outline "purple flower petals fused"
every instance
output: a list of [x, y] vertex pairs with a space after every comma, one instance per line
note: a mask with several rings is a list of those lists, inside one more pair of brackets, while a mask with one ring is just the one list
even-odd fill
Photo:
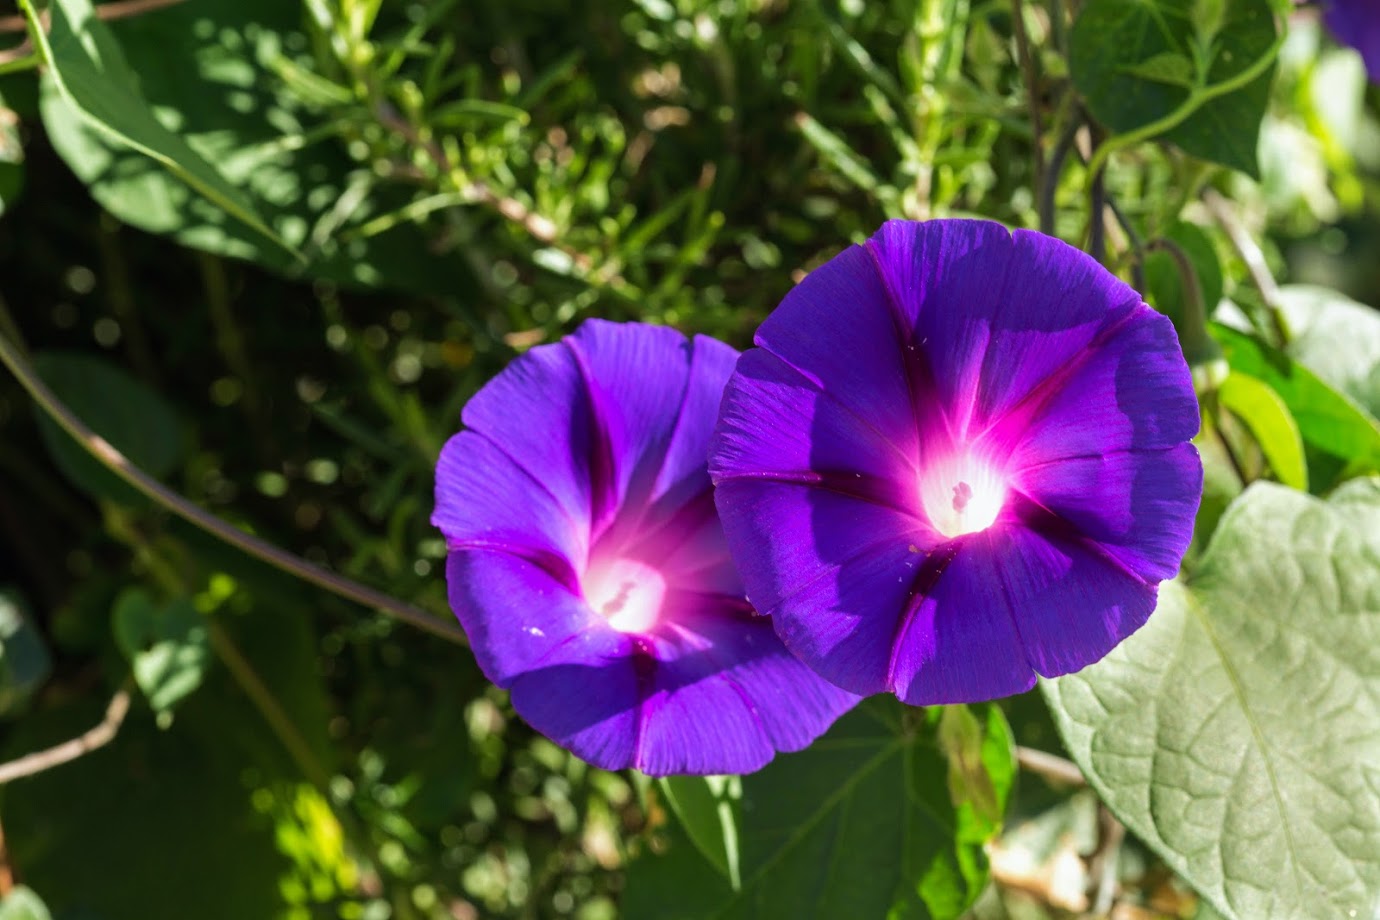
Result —
[[1159, 581], [1173, 576], [1189, 543], [1202, 485], [1201, 463], [1190, 441], [1199, 423], [1190, 377], [1171, 324], [1089, 256], [1053, 238], [984, 221], [941, 220], [922, 223], [895, 221], [810, 274], [763, 324], [727, 387], [709, 462], [721, 518], [752, 603], [771, 616], [788, 648], [829, 680], [857, 694], [889, 691], [916, 705], [986, 700], [1025, 691], [1037, 678], [1073, 672], [1099, 659], [1146, 621], [1155, 604]]
[[705, 459], [723, 389], [738, 355], [732, 348], [702, 336], [690, 341], [672, 329], [590, 320], [560, 343], [535, 348], [520, 357], [476, 394], [462, 413], [466, 429], [448, 441], [437, 464], [434, 523], [447, 538], [449, 598], [486, 676], [510, 691], [515, 710], [535, 728], [597, 766], [612, 769], [636, 767], [652, 775], [742, 773], [760, 768], [777, 752], [805, 748], [857, 699], [820, 678], [788, 653], [769, 622], [748, 607], [713, 505]]
[[1361, 54], [1371, 82], [1380, 84], [1380, 3], [1375, 0], [1324, 0], [1324, 18], [1328, 28], [1340, 43], [1356, 49]]

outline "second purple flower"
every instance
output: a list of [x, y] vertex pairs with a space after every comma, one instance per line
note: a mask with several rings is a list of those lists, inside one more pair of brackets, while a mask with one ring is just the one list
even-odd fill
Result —
[[852, 247], [809, 275], [764, 323], [727, 387], [710, 461], [721, 518], [752, 603], [772, 618], [787, 647], [824, 677], [855, 693], [890, 691], [917, 705], [992, 699], [1030, 689], [1037, 675], [1067, 674], [1096, 661], [1143, 623], [1155, 606], [1159, 581], [1174, 576], [1190, 539], [1203, 478], [1199, 457], [1189, 441], [1198, 428], [1198, 407], [1172, 325], [1089, 256], [1053, 238], [985, 221], [888, 222], [866, 245]]

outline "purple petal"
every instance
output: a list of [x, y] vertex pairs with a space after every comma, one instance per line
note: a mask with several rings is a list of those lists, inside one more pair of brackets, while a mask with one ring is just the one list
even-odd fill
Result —
[[1202, 487], [1203, 469], [1195, 447], [1186, 442], [1169, 449], [1139, 452], [1117, 452], [1055, 461], [1021, 471], [1017, 486], [1081, 534], [1104, 547], [1133, 572], [1151, 581], [1173, 578], [1190, 541]]
[[818, 738], [838, 717], [852, 707], [860, 698], [823, 680], [784, 647], [767, 618], [706, 614], [685, 617], [681, 622], [686, 633], [695, 634], [708, 652], [708, 660], [719, 664], [725, 677], [750, 707], [757, 723], [772, 748], [785, 752], [801, 750]]
[[567, 569], [582, 570], [587, 554], [587, 520], [572, 518], [543, 483], [532, 476], [484, 436], [468, 431], [453, 436], [442, 450], [436, 469], [435, 508], [430, 522], [444, 533], [449, 547], [484, 547], [520, 555], [554, 556], [563, 560]]
[[722, 609], [724, 604], [711, 598], [691, 601], [697, 609], [676, 614], [677, 627], [657, 637], [623, 636], [608, 630], [591, 630], [560, 646], [538, 667], [519, 676], [512, 685], [513, 707], [535, 728], [592, 763], [610, 770], [635, 767], [650, 775], [743, 773], [762, 768], [778, 750], [797, 750], [809, 744], [858, 698], [827, 684], [783, 649], [768, 620]]
[[[863, 247], [853, 246], [809, 274], [761, 325], [754, 341], [788, 366], [797, 368], [816, 393], [827, 392], [838, 410], [854, 415], [862, 427], [871, 428], [905, 457], [915, 454], [916, 433], [904, 347], [897, 333], [899, 320], [870, 256]], [[799, 386], [777, 371], [774, 376], [786, 384]]]
[[595, 458], [594, 422], [583, 377], [569, 349], [561, 343], [536, 347], [517, 358], [473, 396], [462, 411], [465, 427], [486, 437], [551, 494], [573, 521], [582, 522], [587, 533], [592, 505], [590, 486]]
[[595, 439], [606, 447], [605, 459], [592, 468], [592, 493], [605, 498], [593, 517], [595, 538], [616, 512], [623, 511], [620, 527], [635, 528], [648, 502], [671, 443], [686, 396], [691, 355], [690, 343], [679, 332], [670, 328], [589, 320], [563, 342], [573, 355], [585, 381], [598, 433]]
[[777, 633], [795, 655], [831, 682], [858, 694], [884, 690], [892, 638], [917, 567], [926, 548], [935, 542], [934, 534], [912, 517], [882, 505], [822, 489], [749, 479], [722, 481], [715, 492], [725, 530], [752, 604], [775, 620]]
[[1146, 583], [1096, 545], [1077, 536], [1041, 532], [1013, 525], [992, 531], [992, 559], [1000, 568], [1001, 579], [1029, 661], [1041, 676], [1052, 677], [1073, 672], [1099, 660], [1142, 625], [1156, 606], [1157, 583]]
[[677, 414], [676, 425], [653, 488], [652, 501], [658, 509], [675, 510], [708, 492], [711, 487], [706, 467], [706, 460], [725, 386], [739, 357], [737, 350], [716, 340], [698, 335], [692, 341], [688, 377], [682, 402]]
[[945, 406], [956, 437], [984, 428], [1114, 328], [1141, 298], [1084, 253], [1056, 239], [1027, 231], [1012, 233], [992, 222], [959, 220], [922, 223], [891, 221], [868, 243], [896, 301], [911, 305], [912, 341], [927, 357], [939, 401]]
[[1014, 449], [1010, 463], [1013, 471], [1062, 459], [1099, 456], [1110, 452], [1168, 449], [1192, 438], [1199, 426], [1198, 408], [1187, 366], [1179, 350], [1177, 338], [1170, 319], [1142, 305], [1120, 326], [1114, 336], [1070, 365], [1056, 377], [1057, 386], [1045, 387], [995, 425], [987, 437], [994, 443]]
[[1373, 0], [1329, 0], [1324, 4], [1326, 25], [1338, 41], [1359, 51], [1364, 61], [1371, 82], [1380, 83], [1380, 5]]
[[643, 709], [646, 719], [639, 768], [648, 774], [750, 772], [763, 767], [777, 752], [804, 749], [859, 698], [825, 682], [784, 649], [767, 619], [744, 615], [732, 616], [706, 611], [677, 618], [676, 637], [657, 642], [661, 659], [654, 676], [656, 691]]
[[450, 603], [466, 632], [479, 665], [486, 676], [498, 686], [508, 688], [519, 675], [540, 665], [561, 644], [595, 626], [605, 626], [578, 595], [578, 585], [571, 585], [564, 576], [538, 561], [491, 550], [464, 549], [451, 551], [446, 562]]
[[604, 628], [588, 629], [554, 648], [540, 665], [516, 675], [510, 685], [512, 703], [518, 714], [536, 730], [594, 765], [611, 771], [635, 766], [642, 739], [642, 708], [645, 699], [652, 693], [649, 658], [641, 648], [639, 638]]
[[1005, 568], [1010, 562], [996, 549], [991, 530], [964, 538], [937, 552], [929, 570], [914, 584], [909, 606], [894, 637], [888, 685], [908, 705], [930, 705], [987, 700], [1022, 693], [1034, 685], [1035, 677], [1013, 618], [1020, 614], [1013, 610], [1005, 587]]
[[[744, 354], [724, 394], [718, 430], [712, 447], [710, 471], [717, 482], [733, 476], [790, 477], [811, 471], [857, 474], [884, 483], [914, 482], [915, 453], [901, 453], [885, 435], [839, 401], [842, 390], [823, 390], [777, 356], [757, 348]], [[890, 395], [913, 430], [915, 421], [907, 408], [909, 396], [903, 391]]]

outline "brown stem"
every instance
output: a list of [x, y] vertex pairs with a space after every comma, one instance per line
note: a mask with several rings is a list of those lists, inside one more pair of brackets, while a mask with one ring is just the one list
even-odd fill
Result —
[[117, 449], [93, 431], [52, 392], [7, 338], [0, 334], [0, 359], [44, 412], [56, 422], [88, 453], [105, 467], [152, 501], [201, 529], [272, 566], [365, 607], [379, 610], [414, 626], [461, 645], [467, 644], [465, 634], [456, 623], [442, 620], [396, 598], [325, 569], [243, 531], [175, 493], [134, 465]]
[[1072, 762], [1056, 755], [1030, 748], [1018, 746], [1016, 750], [1018, 764], [1022, 769], [1035, 774], [1052, 783], [1077, 787], [1086, 786], [1086, 780], [1078, 766]]
[[126, 688], [121, 688], [112, 698], [100, 723], [77, 737], [42, 751], [32, 753], [0, 765], [0, 786], [16, 779], [36, 774], [76, 759], [109, 743], [116, 735], [129, 709], [131, 696]]

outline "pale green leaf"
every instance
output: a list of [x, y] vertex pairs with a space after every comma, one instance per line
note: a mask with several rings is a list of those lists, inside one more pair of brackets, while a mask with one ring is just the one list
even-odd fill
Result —
[[1116, 816], [1230, 920], [1372, 917], [1380, 900], [1380, 479], [1349, 482], [1326, 502], [1274, 484], [1257, 482], [1228, 510], [1191, 580], [1164, 584], [1159, 607], [1147, 625], [1100, 662], [1078, 673], [1041, 684], [1069, 752]]

